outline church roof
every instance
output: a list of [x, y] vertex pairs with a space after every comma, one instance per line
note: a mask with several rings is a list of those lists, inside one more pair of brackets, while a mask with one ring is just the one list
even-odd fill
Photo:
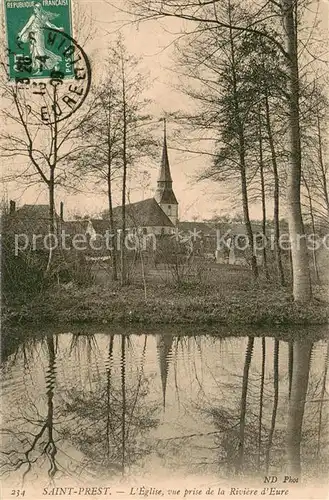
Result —
[[[126, 205], [126, 223], [127, 227], [148, 227], [152, 226], [171, 227], [174, 225], [153, 197], [149, 199], [143, 200], [132, 204]], [[121, 206], [113, 208], [113, 213], [116, 223], [121, 223], [122, 215], [122, 207]]]

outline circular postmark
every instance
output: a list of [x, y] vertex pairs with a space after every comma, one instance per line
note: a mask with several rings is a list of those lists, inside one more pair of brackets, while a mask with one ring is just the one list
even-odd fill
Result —
[[37, 42], [32, 33], [29, 37], [30, 54], [19, 54], [19, 50], [22, 46], [21, 40], [17, 41], [18, 50], [10, 51], [9, 55], [12, 59], [15, 75], [14, 82], [17, 99], [21, 108], [26, 110], [29, 121], [39, 124], [43, 123], [48, 125], [60, 122], [70, 117], [81, 107], [89, 92], [91, 84], [91, 66], [85, 51], [73, 38], [62, 30], [47, 27], [43, 29], [43, 52], [33, 49]]

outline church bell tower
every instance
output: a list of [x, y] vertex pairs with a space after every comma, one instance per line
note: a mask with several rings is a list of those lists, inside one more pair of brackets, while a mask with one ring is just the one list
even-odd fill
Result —
[[171, 175], [169, 162], [167, 145], [166, 128], [166, 121], [164, 118], [164, 139], [163, 148], [160, 171], [157, 183], [157, 187], [156, 192], [154, 197], [157, 202], [175, 226], [177, 225], [178, 219], [178, 203], [172, 187], [173, 182]]

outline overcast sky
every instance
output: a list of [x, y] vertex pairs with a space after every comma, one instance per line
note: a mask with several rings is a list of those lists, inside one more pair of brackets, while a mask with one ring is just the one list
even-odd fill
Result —
[[[189, 105], [187, 99], [175, 89], [179, 80], [171, 69], [173, 65], [173, 43], [182, 27], [182, 22], [174, 19], [142, 23], [137, 27], [127, 23], [129, 17], [114, 6], [123, 6], [125, 0], [112, 0], [111, 4], [103, 0], [75, 0], [84, 7], [93, 21], [96, 31], [93, 41], [88, 45], [87, 52], [93, 64], [94, 77], [99, 78], [103, 60], [106, 54], [107, 47], [120, 29], [123, 33], [129, 51], [142, 58], [144, 69], [149, 72], [152, 85], [148, 93], [154, 102], [152, 110], [159, 120], [165, 113], [179, 110]], [[195, 218], [202, 219], [211, 216], [215, 213], [232, 213], [228, 195], [223, 187], [213, 183], [198, 183], [194, 182], [195, 174], [208, 165], [210, 156], [189, 158], [170, 148], [169, 153], [174, 190], [179, 203], [180, 220], [185, 220]], [[107, 208], [106, 194], [97, 194], [92, 190], [76, 195], [59, 192], [57, 196], [57, 204], [63, 199], [67, 216], [77, 213], [84, 214], [89, 213], [94, 215]], [[19, 205], [26, 203], [47, 203], [47, 194], [44, 190], [37, 188], [25, 190], [11, 183], [7, 189], [9, 198], [17, 199]], [[161, 157], [161, 149], [159, 149], [158, 160], [148, 165], [147, 169], [151, 175], [150, 190], [138, 188], [141, 183], [141, 177], [136, 184], [131, 184], [130, 200], [135, 202], [143, 197], [152, 196], [156, 186], [156, 180]], [[328, 10], [328, 1], [321, 1], [323, 24]], [[259, 207], [254, 207], [251, 212], [252, 218], [260, 215]], [[114, 198], [119, 205], [121, 192], [116, 192]], [[159, 135], [162, 126], [159, 121]], [[168, 122], [169, 134], [171, 126]], [[242, 209], [234, 210], [241, 213]], [[169, 140], [169, 147], [173, 144]]]

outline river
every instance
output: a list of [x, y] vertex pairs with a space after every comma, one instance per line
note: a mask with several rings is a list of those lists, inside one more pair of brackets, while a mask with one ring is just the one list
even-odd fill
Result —
[[148, 484], [183, 480], [190, 484], [220, 484], [237, 479], [264, 482], [264, 477], [274, 476], [287, 483], [296, 481], [323, 485], [328, 477], [328, 343], [327, 339], [311, 341], [305, 332], [295, 338], [294, 332], [273, 336], [271, 332], [241, 333], [218, 335], [214, 333], [193, 335], [193, 331], [119, 332], [79, 330], [67, 327], [64, 331], [43, 331], [33, 335], [27, 334], [10, 346], [3, 346], [2, 375], [2, 442], [1, 469], [5, 484], [18, 489], [23, 484], [55, 485], [124, 483], [137, 487], [142, 479]]

